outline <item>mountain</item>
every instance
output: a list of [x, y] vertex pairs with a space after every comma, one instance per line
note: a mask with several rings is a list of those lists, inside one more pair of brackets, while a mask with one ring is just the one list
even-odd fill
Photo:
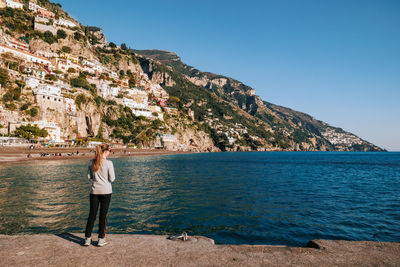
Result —
[[[38, 139], [37, 133], [41, 133], [44, 140], [55, 142], [73, 142], [83, 144], [90, 141], [102, 141], [144, 148], [164, 148], [173, 150], [198, 151], [382, 151], [382, 149], [342, 129], [333, 127], [306, 114], [264, 101], [256, 95], [254, 89], [232, 78], [198, 70], [183, 63], [179, 56], [172, 52], [157, 50], [133, 50], [125, 44], [117, 45], [108, 41], [100, 26], [84, 26], [62, 9], [61, 5], [45, 0], [23, 1], [23, 7], [12, 7], [0, 8], [0, 135]], [[29, 124], [45, 129], [47, 133], [30, 128]]]
[[[382, 149], [360, 138], [353, 134], [318, 120], [307, 114], [300, 112], [264, 101], [260, 97], [255, 94], [255, 90], [239, 81], [232, 78], [207, 72], [203, 72], [185, 64], [181, 60], [179, 56], [172, 52], [159, 50], [134, 50], [134, 52], [146, 58], [150, 58], [155, 61], [170, 67], [165, 73], [169, 73], [173, 72], [184, 77], [193, 84], [204, 89], [240, 109], [244, 111], [255, 120], [256, 128], [251, 127], [250, 133], [256, 137], [260, 138], [261, 143], [269, 148], [276, 148], [294, 150], [328, 150], [351, 151], [382, 151]], [[167, 85], [166, 90], [176, 94], [175, 86], [169, 87]], [[155, 71], [148, 71], [148, 75], [155, 75], [160, 76], [160, 74], [154, 74]], [[187, 92], [183, 91], [180, 97], [186, 98]], [[216, 116], [218, 119], [223, 120], [224, 116]]]

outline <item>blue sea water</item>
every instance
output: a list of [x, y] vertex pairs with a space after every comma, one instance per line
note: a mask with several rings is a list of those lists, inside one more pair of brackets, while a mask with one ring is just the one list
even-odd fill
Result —
[[[117, 177], [113, 187], [113, 193], [108, 219], [107, 233], [175, 234], [185, 231], [190, 235], [202, 235], [212, 238], [219, 244], [262, 244], [302, 246], [312, 239], [332, 239], [386, 241], [400, 242], [400, 153], [308, 152], [227, 152], [136, 157], [113, 159]], [[88, 214], [90, 182], [86, 179], [88, 160], [33, 162], [21, 164], [0, 166], [0, 234], [83, 232]]]

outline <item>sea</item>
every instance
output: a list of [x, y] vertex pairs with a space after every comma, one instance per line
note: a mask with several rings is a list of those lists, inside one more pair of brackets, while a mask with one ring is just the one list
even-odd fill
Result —
[[[114, 164], [116, 175], [108, 218], [107, 233], [122, 234], [149, 234], [172, 235], [185, 232], [189, 235], [201, 235], [214, 239], [216, 244], [238, 244], [304, 246], [312, 239], [388, 241], [400, 243], [400, 153], [386, 152], [224, 152], [146, 156], [123, 158], [111, 158]], [[31, 161], [12, 165], [0, 164], [0, 234], [58, 234], [66, 232], [83, 233], [89, 210], [89, 195], [91, 184], [87, 178], [88, 160]], [[97, 224], [93, 230], [96, 236]]]

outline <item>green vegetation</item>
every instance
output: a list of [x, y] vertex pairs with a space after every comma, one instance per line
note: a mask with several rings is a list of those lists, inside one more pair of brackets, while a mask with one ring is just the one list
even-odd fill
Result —
[[29, 112], [30, 116], [32, 117], [36, 117], [38, 113], [38, 109], [34, 107], [35, 108], [30, 109]]
[[83, 94], [80, 94], [76, 96], [75, 101], [76, 106], [80, 109], [81, 109], [81, 105], [84, 104], [88, 103], [91, 100]]
[[67, 36], [66, 32], [63, 30], [57, 30], [57, 34], [55, 35], [57, 35], [57, 39], [65, 39]]
[[15, 100], [19, 100], [21, 95], [21, 91], [22, 91], [21, 87], [17, 86], [19, 87], [11, 88], [4, 94], [2, 101], [3, 99], [3, 103], [11, 102]]
[[71, 86], [76, 87], [83, 88], [87, 90], [92, 92], [92, 94], [96, 94], [96, 85], [92, 84], [88, 84], [90, 83], [86, 80], [86, 76], [84, 73], [80, 73], [79, 77], [77, 78], [71, 78], [70, 81]]
[[27, 110], [28, 109], [30, 104], [28, 103], [26, 103], [22, 105], [20, 109], [22, 111]]
[[67, 46], [63, 46], [61, 49], [62, 52], [67, 53], [71, 53], [72, 51], [72, 49], [71, 48]]
[[[113, 138], [121, 139], [125, 144], [132, 143], [139, 146], [145, 145], [156, 138], [157, 132], [160, 132], [160, 128], [165, 123], [157, 119], [151, 122], [141, 116], [137, 117], [133, 114], [131, 109], [127, 107], [120, 106], [118, 107], [108, 108], [108, 112], [106, 112], [102, 119], [105, 124], [113, 128], [113, 132], [111, 136]], [[110, 114], [114, 113], [117, 119], [114, 120]]]
[[29, 124], [25, 126], [21, 126], [16, 129], [14, 133], [14, 136], [23, 138], [28, 139], [36, 138], [41, 137], [46, 137], [49, 135], [48, 134], [47, 130], [43, 129], [41, 129], [36, 125], [33, 126]]
[[56, 81], [59, 79], [55, 76], [57, 75], [51, 74], [46, 74], [45, 77], [46, 80], [55, 81]]
[[0, 9], [0, 14], [1, 20], [0, 25], [7, 27], [8, 29], [11, 33], [24, 34], [32, 32], [33, 26], [33, 17], [31, 14], [19, 9], [15, 9], [7, 7], [8, 8]]
[[74, 32], [74, 39], [78, 41], [82, 40], [84, 36], [80, 33], [78, 32]]
[[58, 41], [56, 36], [55, 36], [49, 31], [48, 31], [44, 32], [45, 33], [39, 35], [40, 38], [46, 42], [50, 44], [52, 44]]
[[9, 81], [9, 77], [8, 70], [3, 68], [0, 68], [0, 84], [3, 88], [7, 86]]

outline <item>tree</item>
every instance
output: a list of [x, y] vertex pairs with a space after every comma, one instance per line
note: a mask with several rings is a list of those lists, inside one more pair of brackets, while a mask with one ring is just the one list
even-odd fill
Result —
[[45, 77], [46, 80], [55, 81], [59, 80], [58, 79], [54, 74], [46, 74]]
[[18, 127], [15, 131], [14, 134], [15, 136], [20, 137], [27, 139], [30, 139], [40, 137], [47, 137], [48, 135], [48, 133], [46, 129], [41, 129], [36, 125], [33, 126], [29, 124], [27, 125]]
[[61, 49], [62, 52], [67, 53], [71, 53], [72, 51], [72, 49], [71, 48], [67, 46], [63, 46]]
[[35, 108], [30, 109], [30, 113], [31, 117], [33, 117], [37, 116], [38, 112], [37, 108], [33, 107]]
[[0, 68], [0, 84], [3, 88], [4, 87], [8, 84], [9, 80], [8, 70], [3, 68]]
[[75, 32], [74, 35], [74, 39], [78, 41], [80, 41], [82, 39], [83, 35], [78, 32]]
[[136, 85], [136, 81], [132, 76], [129, 80], [129, 87], [135, 87]]
[[58, 30], [57, 33], [57, 39], [65, 39], [67, 36], [66, 32], [63, 30]]
[[119, 72], [121, 77], [123, 77], [125, 74], [124, 70], [120, 70], [120, 72]]
[[109, 47], [114, 48], [116, 48], [116, 44], [112, 42], [110, 42], [109, 45]]
[[124, 43], [121, 44], [121, 49], [124, 50], [128, 49], [127, 48], [126, 44]]
[[81, 77], [77, 78], [72, 78], [70, 81], [71, 86], [76, 87], [84, 88], [85, 89], [89, 90], [90, 88], [90, 86], [88, 82], [85, 78]]
[[43, 33], [42, 39], [46, 42], [50, 44], [54, 44], [52, 43], [57, 42], [57, 38], [51, 33], [53, 32], [47, 31]]

